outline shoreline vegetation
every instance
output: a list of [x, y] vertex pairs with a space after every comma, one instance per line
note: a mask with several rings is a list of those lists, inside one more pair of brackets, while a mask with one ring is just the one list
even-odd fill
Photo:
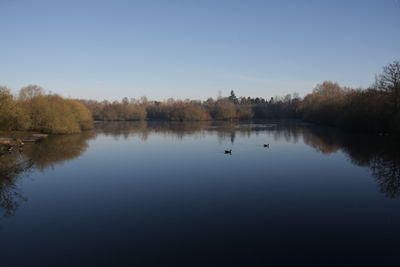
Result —
[[18, 96], [14, 96], [7, 87], [0, 86], [0, 132], [0, 136], [4, 136], [15, 131], [30, 131], [49, 134], [63, 134], [76, 133], [93, 128], [93, 121], [131, 121], [154, 120], [181, 121], [236, 120], [267, 119], [297, 119], [322, 125], [332, 126], [352, 131], [360, 131], [390, 134], [400, 134], [400, 61], [395, 61], [383, 68], [383, 73], [375, 77], [375, 84], [366, 89], [356, 89], [348, 87], [341, 87], [338, 83], [327, 81], [317, 85], [312, 92], [302, 98], [296, 93], [287, 95], [283, 97], [271, 97], [270, 99], [245, 97], [237, 97], [232, 89], [229, 97], [210, 98], [205, 101], [193, 100], [185, 100], [149, 101], [146, 97], [142, 97], [138, 100], [125, 98], [121, 101], [110, 102], [106, 100], [101, 102], [93, 100], [83, 100], [64, 98], [56, 94], [46, 93], [44, 89], [36, 85], [29, 85], [20, 90]]

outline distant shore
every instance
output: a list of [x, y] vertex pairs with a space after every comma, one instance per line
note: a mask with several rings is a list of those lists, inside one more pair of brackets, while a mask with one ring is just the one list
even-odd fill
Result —
[[237, 97], [232, 89], [228, 97], [209, 98], [205, 101], [168, 99], [167, 101], [151, 101], [144, 97], [137, 99], [124, 97], [121, 101], [104, 101], [69, 99], [46, 92], [39, 85], [29, 85], [20, 90], [18, 97], [13, 96], [6, 87], [0, 87], [0, 130], [14, 131], [19, 130], [32, 130], [48, 134], [59, 134], [78, 133], [84, 130], [92, 129], [94, 121], [144, 121], [148, 120], [173, 121], [204, 121], [219, 120], [224, 121], [262, 119], [297, 119], [322, 125], [337, 127], [345, 130], [387, 134], [400, 134], [400, 61], [395, 61], [383, 68], [383, 73], [377, 77], [374, 85], [366, 89], [343, 87], [337, 83], [328, 81], [316, 85], [313, 91], [302, 98], [297, 93], [266, 99], [259, 97]]

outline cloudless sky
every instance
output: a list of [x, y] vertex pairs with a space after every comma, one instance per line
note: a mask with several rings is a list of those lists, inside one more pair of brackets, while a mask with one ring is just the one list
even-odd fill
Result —
[[238, 96], [254, 96], [268, 97], [296, 92], [303, 96], [312, 91], [316, 84], [325, 80], [331, 80], [345, 86], [366, 87], [373, 83], [375, 73], [380, 73], [383, 66], [395, 60], [400, 60], [400, 0], [350, 1], [252, 1], [219, 0], [176, 1], [170, 0], [146, 1], [72, 1], [39, 1], [0, 0], [0, 84], [11, 88], [14, 93], [27, 84], [36, 84], [67, 97], [119, 100], [124, 96], [137, 98], [144, 95], [151, 99], [162, 100], [170, 97], [202, 99], [217, 97], [220, 90], [226, 96], [233, 89]]

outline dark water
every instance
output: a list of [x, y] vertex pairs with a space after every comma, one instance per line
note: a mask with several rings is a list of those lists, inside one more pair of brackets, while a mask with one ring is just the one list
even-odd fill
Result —
[[[0, 156], [0, 266], [275, 266], [279, 265], [334, 266], [399, 265], [400, 231], [400, 150], [398, 144], [389, 137], [347, 134], [337, 130], [295, 123], [259, 123], [110, 123], [97, 125], [96, 130], [79, 135], [51, 136], [39, 144], [27, 146], [22, 154], [16, 153]], [[224, 154], [224, 149], [232, 149], [232, 155]], [[269, 143], [271, 148], [264, 148], [263, 143]]]

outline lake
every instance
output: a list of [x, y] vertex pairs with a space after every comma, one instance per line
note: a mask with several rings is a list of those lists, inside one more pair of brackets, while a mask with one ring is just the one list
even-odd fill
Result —
[[[400, 237], [400, 151], [398, 143], [386, 136], [345, 133], [336, 129], [286, 121], [235, 122], [221, 122], [128, 122], [98, 123], [93, 131], [75, 135], [51, 136], [37, 144], [26, 145], [22, 153], [17, 152], [0, 156], [0, 266], [241, 266], [314, 265], [318, 266], [373, 265], [398, 265]], [[233, 154], [224, 154], [230, 148]]]

